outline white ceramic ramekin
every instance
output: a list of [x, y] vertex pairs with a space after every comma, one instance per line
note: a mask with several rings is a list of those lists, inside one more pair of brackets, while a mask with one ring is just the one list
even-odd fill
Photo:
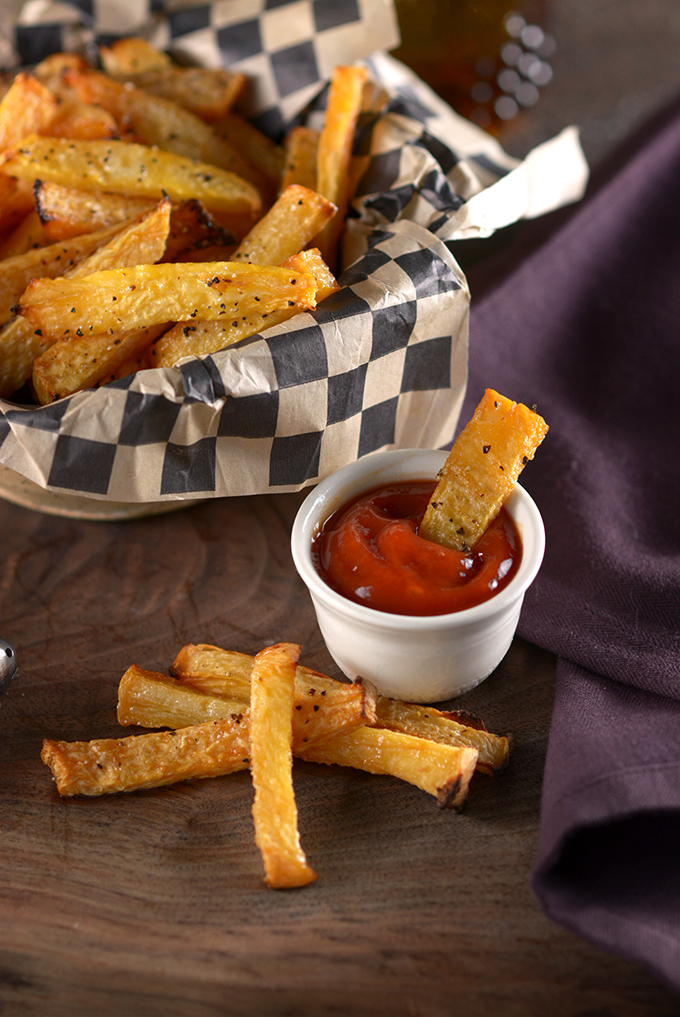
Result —
[[382, 695], [414, 702], [433, 703], [455, 697], [479, 684], [498, 666], [508, 649], [516, 629], [525, 591], [537, 574], [543, 558], [545, 539], [543, 521], [534, 501], [519, 484], [505, 504], [518, 529], [522, 542], [522, 558], [518, 571], [507, 586], [484, 603], [455, 613], [432, 616], [411, 616], [386, 613], [352, 602], [330, 588], [317, 572], [312, 559], [312, 540], [324, 522], [339, 508], [363, 492], [394, 481], [435, 478], [447, 458], [445, 451], [409, 449], [373, 454], [347, 465], [319, 483], [302, 503], [293, 526], [291, 542], [293, 561], [311, 596], [322, 635], [330, 653], [342, 672], [352, 680], [360, 676], [371, 681]]

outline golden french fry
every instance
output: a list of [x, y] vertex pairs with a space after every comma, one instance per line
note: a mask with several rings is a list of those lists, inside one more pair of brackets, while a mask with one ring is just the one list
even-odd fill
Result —
[[[39, 402], [43, 405], [93, 386], [130, 359], [137, 357], [166, 330], [167, 324], [161, 323], [122, 332], [75, 335], [57, 341], [34, 361], [33, 374], [34, 391]], [[154, 212], [144, 217], [140, 223], [130, 227], [126, 237], [136, 252], [131, 256], [144, 262], [157, 261], [163, 256], [170, 227], [171, 213], [170, 199], [166, 199], [159, 204]], [[124, 241], [118, 240], [116, 246], [120, 252]]]
[[312, 274], [303, 269], [293, 271], [279, 266], [255, 266], [245, 263], [218, 262], [214, 263], [144, 264], [93, 273], [84, 279], [38, 279], [29, 284], [16, 308], [35, 328], [56, 338], [77, 335], [79, 331], [89, 334], [109, 331], [125, 331], [173, 321], [212, 319], [237, 320], [244, 315], [258, 315], [264, 321], [273, 310], [286, 305], [303, 309], [315, 306], [316, 283]]
[[245, 178], [249, 176], [249, 166], [236, 149], [201, 119], [177, 103], [130, 84], [124, 84], [96, 71], [67, 71], [64, 76], [66, 84], [73, 89], [82, 102], [98, 104], [110, 113], [117, 122], [130, 130], [136, 141], [148, 146], [157, 146], [164, 150], [185, 158], [194, 159], [216, 166]]
[[63, 52], [57, 52], [46, 57], [33, 68], [33, 74], [37, 78], [59, 98], [74, 98], [71, 92], [65, 88], [63, 78], [64, 72], [68, 70], [86, 70], [91, 69], [86, 59], [79, 54]]
[[32, 249], [46, 246], [52, 239], [46, 233], [37, 211], [33, 210], [27, 214], [19, 224], [0, 245], [0, 261], [6, 258], [18, 256]]
[[156, 201], [142, 197], [131, 197], [121, 194], [80, 190], [49, 181], [36, 180], [34, 191], [36, 209], [48, 237], [54, 241], [93, 232], [102, 228], [120, 223], [154, 207]]
[[[246, 76], [238, 72], [231, 72], [224, 69], [213, 69], [167, 64], [132, 73], [114, 75], [160, 97], [173, 101], [208, 123], [213, 123], [228, 113], [245, 91], [247, 84]], [[248, 151], [237, 144], [236, 148], [248, 159]], [[226, 131], [220, 131], [229, 140], [233, 142]]]
[[229, 651], [211, 644], [198, 644], [188, 643], [181, 648], [171, 667], [171, 675], [189, 682], [197, 688], [211, 695], [225, 694], [229, 697], [241, 698], [244, 703], [250, 703], [250, 677], [254, 660], [252, 656], [235, 651]]
[[149, 348], [147, 347], [136, 356], [128, 359], [119, 365], [116, 369], [105, 375], [97, 382], [97, 387], [101, 387], [105, 385], [125, 377], [142, 370], [149, 369], [150, 365], [148, 361], [148, 356]]
[[511, 739], [506, 736], [498, 736], [484, 730], [467, 726], [455, 720], [452, 714], [425, 706], [379, 697], [376, 706], [377, 726], [452, 746], [466, 746], [474, 748], [479, 752], [475, 768], [490, 775], [500, 772], [507, 766], [511, 748]]
[[219, 776], [248, 768], [249, 762], [249, 735], [238, 717], [234, 720], [232, 716], [181, 729], [157, 732], [118, 739], [98, 739], [85, 742], [43, 741], [41, 760], [51, 768], [60, 795], [97, 795], [157, 787], [183, 780]]
[[265, 879], [269, 887], [279, 889], [301, 887], [315, 880], [317, 876], [308, 865], [300, 843], [292, 778], [292, 720], [295, 670], [301, 647], [291, 644], [278, 644], [264, 649], [256, 656], [251, 676], [250, 723], [251, 771], [254, 789], [253, 815], [256, 843], [261, 853], [265, 870]]
[[[478, 768], [488, 773], [501, 771], [507, 764], [512, 740], [506, 736], [498, 736], [486, 731], [482, 725], [473, 727], [473, 720], [449, 711], [378, 697], [370, 700], [366, 710], [365, 725], [389, 728], [395, 731], [455, 746], [469, 746], [479, 751]], [[250, 674], [252, 667], [252, 657], [208, 644], [185, 644], [176, 659], [171, 670], [177, 677], [208, 695], [228, 697], [248, 703]], [[352, 687], [298, 665], [296, 676], [296, 699], [301, 699], [311, 690], [324, 701], [338, 690]], [[375, 697], [374, 690], [370, 687], [371, 696]]]
[[147, 728], [184, 728], [235, 715], [244, 715], [248, 709], [248, 701], [204, 694], [179, 680], [132, 665], [121, 678], [118, 689], [117, 720], [123, 726], [135, 725]]
[[366, 68], [355, 66], [340, 66], [335, 68], [332, 75], [324, 124], [320, 135], [317, 158], [317, 190], [335, 204], [338, 209], [336, 216], [327, 224], [317, 242], [325, 261], [335, 273], [336, 268], [338, 244], [349, 202], [350, 165], [355, 128], [362, 104], [364, 86], [367, 79]]
[[219, 320], [189, 321], [182, 321], [169, 328], [149, 349], [149, 365], [154, 368], [168, 368], [176, 366], [180, 361], [188, 357], [205, 357], [221, 351], [244, 339], [257, 334], [272, 325], [279, 324], [299, 313], [300, 307], [289, 307], [285, 301], [284, 306], [263, 314], [259, 312], [243, 314], [225, 323]]
[[[50, 270], [55, 274], [67, 268], [66, 277], [73, 278], [116, 265], [127, 265], [157, 259], [164, 250], [170, 212], [170, 201], [164, 198], [154, 210], [127, 223], [119, 224], [94, 233], [28, 253], [20, 258], [8, 259], [3, 265], [14, 265], [19, 280]], [[37, 329], [24, 318], [17, 317], [0, 329], [0, 397], [7, 397], [23, 385], [31, 376], [34, 360], [47, 350], [54, 340], [46, 330]], [[4, 278], [0, 274], [0, 290]], [[75, 329], [73, 336], [79, 338]], [[70, 255], [66, 264], [66, 254]]]
[[[266, 313], [244, 314], [225, 322], [219, 320], [203, 321], [182, 321], [170, 328], [150, 349], [149, 364], [154, 367], [172, 367], [185, 357], [193, 356], [198, 357], [210, 355], [275, 325], [281, 324], [300, 312], [301, 307], [291, 306], [287, 302], [282, 306]], [[315, 279], [315, 304], [340, 288], [317, 249], [312, 249], [286, 259], [282, 267], [299, 272], [309, 272]]]
[[[123, 726], [136, 725], [149, 728], [160, 727], [186, 727], [218, 718], [241, 714], [245, 725], [249, 724], [250, 685], [246, 702], [240, 698], [241, 688], [236, 685], [234, 698], [229, 698], [228, 680], [224, 679], [223, 694], [215, 695], [200, 691], [188, 682], [147, 671], [133, 665], [123, 676], [119, 684], [118, 699], [118, 720]], [[335, 683], [335, 688], [326, 692], [304, 683], [296, 677], [294, 693], [293, 726], [293, 752], [332, 735], [375, 722], [375, 693], [371, 686], [361, 681], [351, 684]], [[255, 659], [249, 658], [251, 672]]]
[[275, 193], [279, 190], [285, 157], [283, 149], [238, 112], [231, 110], [220, 117], [214, 125], [217, 132], [226, 139], [264, 176]]
[[30, 135], [0, 154], [0, 171], [31, 181], [36, 178], [88, 190], [106, 191], [159, 200], [166, 195], [178, 202], [193, 198], [201, 201], [211, 210], [259, 215], [261, 208], [261, 198], [253, 186], [235, 174], [215, 166], [179, 156], [158, 148], [115, 140], [74, 141]]
[[20, 71], [16, 76], [12, 84], [0, 103], [0, 151], [18, 142], [27, 135], [38, 133], [45, 129], [57, 112], [58, 102], [52, 92], [34, 76]]
[[143, 328], [111, 334], [101, 333], [57, 340], [43, 353], [34, 360], [32, 375], [33, 390], [39, 403], [45, 405], [78, 391], [96, 386], [101, 380], [115, 374], [120, 367], [131, 360], [137, 360], [166, 329], [168, 324], [159, 324]]
[[29, 212], [34, 209], [33, 186], [32, 181], [17, 178], [0, 171], [0, 230], [5, 232], [10, 231], [17, 227]]
[[[76, 189], [45, 181], [36, 181], [34, 192], [37, 212], [50, 239], [55, 240], [91, 232], [132, 218], [153, 208], [157, 202], [147, 198], [131, 197], [121, 194]], [[165, 261], [181, 260], [189, 251], [222, 245], [233, 253], [235, 242], [233, 236], [222, 227], [200, 201], [192, 199], [173, 205]], [[228, 260], [223, 258], [214, 257], [206, 260]]]
[[542, 418], [522, 404], [515, 403], [491, 389], [487, 389], [473, 416], [456, 440], [440, 474], [440, 478], [419, 529], [420, 536], [439, 544], [460, 550], [472, 548], [499, 512], [505, 499], [509, 496], [524, 466], [534, 455], [549, 428]]
[[[118, 134], [118, 125], [113, 115], [102, 107], [93, 103], [86, 103], [72, 99], [62, 102], [55, 115], [48, 124], [36, 132], [47, 136], [81, 140], [117, 138]], [[25, 131], [23, 136], [33, 132]]]
[[314, 190], [318, 187], [317, 174], [317, 157], [320, 132], [304, 126], [296, 126], [289, 131], [284, 140], [285, 163], [282, 173], [280, 188], [282, 192], [287, 187], [293, 184], [298, 184]]
[[39, 357], [49, 346], [50, 342], [44, 342], [40, 331], [34, 329], [24, 318], [16, 317], [5, 324], [0, 330], [0, 398], [7, 398], [24, 385], [30, 378], [35, 358]]
[[477, 749], [468, 746], [456, 747], [386, 729], [365, 726], [349, 733], [332, 737], [298, 753], [301, 758], [314, 762], [347, 766], [377, 774], [394, 776], [416, 786], [437, 798], [440, 808], [460, 809], [466, 798], [478, 755]]
[[299, 252], [314, 238], [337, 211], [336, 206], [321, 195], [299, 185], [292, 185], [283, 191], [272, 207], [253, 227], [240, 244], [233, 256], [233, 261], [244, 261], [264, 265], [278, 265]]
[[131, 74], [142, 73], [149, 70], [170, 66], [171, 62], [169, 55], [153, 46], [146, 40], [140, 37], [125, 37], [115, 41], [109, 46], [99, 46], [99, 53], [102, 65], [107, 73], [114, 77], [121, 77]]

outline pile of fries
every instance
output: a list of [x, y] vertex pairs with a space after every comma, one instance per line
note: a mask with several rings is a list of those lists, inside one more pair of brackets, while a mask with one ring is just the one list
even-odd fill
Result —
[[60, 795], [97, 795], [157, 787], [186, 779], [214, 777], [250, 768], [255, 792], [253, 810], [256, 843], [261, 852], [267, 885], [277, 889], [303, 886], [317, 879], [301, 848], [292, 779], [292, 756], [313, 762], [346, 766], [407, 781], [434, 796], [441, 808], [461, 809], [475, 769], [492, 776], [507, 767], [512, 738], [489, 733], [478, 718], [380, 697], [367, 682], [342, 683], [299, 665], [300, 646], [288, 642], [264, 648], [254, 657], [204, 644], [184, 645], [171, 668], [172, 677], [130, 666], [119, 683], [117, 715], [120, 724], [161, 730], [126, 737], [82, 742], [44, 741], [41, 758], [51, 769]]
[[134, 37], [100, 49], [101, 71], [74, 54], [58, 53], [13, 78], [0, 102], [0, 397], [7, 398], [26, 386], [40, 405], [149, 367], [171, 367], [184, 357], [209, 355], [313, 307], [335, 290], [339, 239], [353, 188], [350, 163], [355, 126], [363, 106], [377, 102], [363, 67], [337, 67], [332, 77], [324, 126], [320, 132], [297, 126], [277, 145], [240, 114], [236, 106], [248, 82], [241, 74], [174, 65], [167, 54]]

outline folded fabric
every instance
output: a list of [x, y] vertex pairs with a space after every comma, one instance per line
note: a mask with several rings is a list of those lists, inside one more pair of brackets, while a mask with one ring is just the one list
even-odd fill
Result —
[[529, 230], [489, 261], [467, 268], [472, 297], [469, 388], [461, 419], [468, 419], [485, 386], [537, 408], [550, 426], [549, 434], [520, 480], [539, 504], [546, 525], [547, 547], [542, 571], [526, 597], [518, 634], [558, 655], [555, 702], [544, 777], [540, 845], [531, 885], [548, 915], [589, 940], [648, 966], [672, 986], [680, 990], [680, 398], [680, 103], [675, 104], [634, 144], [630, 141], [616, 171], [606, 170], [577, 207]]

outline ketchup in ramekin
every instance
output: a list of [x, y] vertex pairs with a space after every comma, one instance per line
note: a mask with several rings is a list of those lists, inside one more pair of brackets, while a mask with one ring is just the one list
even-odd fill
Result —
[[491, 598], [509, 583], [518, 570], [522, 551], [520, 537], [510, 515], [503, 509], [471, 550], [459, 551], [438, 545], [419, 536], [418, 528], [436, 485], [431, 481], [396, 481], [374, 489], [353, 500], [334, 513], [324, 524], [313, 540], [312, 555], [316, 569], [330, 587], [348, 599], [376, 610], [397, 614], [419, 616], [447, 614], [470, 608]]

